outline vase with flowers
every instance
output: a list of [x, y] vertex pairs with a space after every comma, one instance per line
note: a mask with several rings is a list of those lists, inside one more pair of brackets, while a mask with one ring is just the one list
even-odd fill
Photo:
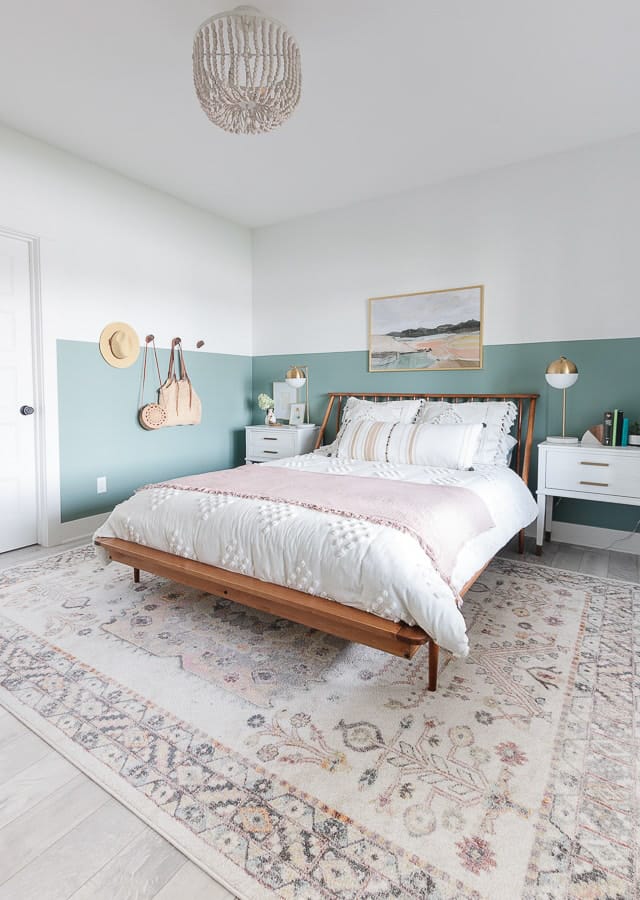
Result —
[[265, 393], [260, 393], [258, 396], [258, 405], [260, 409], [266, 412], [265, 420], [265, 424], [269, 425], [273, 425], [277, 424], [274, 408], [275, 406], [273, 398]]

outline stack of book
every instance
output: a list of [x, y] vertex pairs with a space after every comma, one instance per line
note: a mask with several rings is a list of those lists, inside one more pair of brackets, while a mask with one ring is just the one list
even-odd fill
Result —
[[603, 429], [603, 444], [606, 446], [627, 446], [629, 433], [629, 419], [625, 418], [622, 410], [614, 409], [616, 410], [604, 412]]

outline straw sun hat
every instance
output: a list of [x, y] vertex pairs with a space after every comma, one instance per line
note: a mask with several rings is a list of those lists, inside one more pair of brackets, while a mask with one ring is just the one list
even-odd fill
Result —
[[109, 365], [120, 368], [130, 367], [137, 360], [140, 350], [140, 342], [137, 334], [131, 326], [122, 322], [113, 322], [104, 327], [101, 333], [99, 344], [101, 353], [104, 359]]

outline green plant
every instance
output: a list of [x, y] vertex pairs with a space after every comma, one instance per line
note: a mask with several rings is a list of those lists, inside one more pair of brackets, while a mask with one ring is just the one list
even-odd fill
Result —
[[629, 429], [629, 433], [633, 435], [640, 435], [640, 422], [636, 421], [636, 422], [631, 423]]

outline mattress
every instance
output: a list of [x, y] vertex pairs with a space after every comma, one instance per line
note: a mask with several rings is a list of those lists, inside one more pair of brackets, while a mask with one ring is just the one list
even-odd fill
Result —
[[[465, 543], [458, 553], [452, 571], [443, 577], [414, 537], [384, 525], [278, 502], [178, 490], [160, 486], [141, 491], [117, 506], [94, 537], [116, 537], [339, 602], [393, 620], [421, 626], [437, 643], [459, 656], [467, 656], [469, 647], [464, 618], [456, 594], [510, 538], [536, 518], [537, 508], [529, 490], [512, 470], [504, 466], [478, 466], [472, 471], [338, 459], [314, 453], [264, 464], [332, 475], [336, 477], [336, 493], [340, 490], [340, 477], [347, 475], [370, 479], [375, 491], [375, 479], [458, 486], [472, 490], [486, 505], [495, 525]], [[98, 547], [106, 562], [109, 556]]]

